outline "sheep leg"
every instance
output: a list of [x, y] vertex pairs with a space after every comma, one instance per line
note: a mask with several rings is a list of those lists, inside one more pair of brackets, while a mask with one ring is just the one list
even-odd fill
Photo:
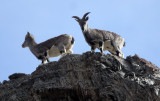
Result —
[[66, 50], [64, 46], [65, 45], [60, 45], [58, 48], [62, 58], [64, 56], [66, 55]]
[[44, 60], [42, 60], [42, 64], [44, 64]]
[[96, 49], [95, 46], [91, 46], [91, 52], [92, 54], [95, 50]]
[[119, 38], [119, 47], [120, 53], [120, 57], [124, 58], [124, 55], [121, 51], [122, 47], [126, 46], [125, 45], [124, 39], [123, 38]]
[[121, 39], [117, 38], [111, 42], [112, 46], [113, 45], [115, 52], [116, 50], [116, 54], [119, 58], [120, 57], [121, 51], [119, 46], [120, 40]]
[[103, 42], [101, 40], [99, 43], [99, 48], [101, 52], [102, 54], [103, 52]]
[[42, 64], [44, 64], [46, 59], [45, 58], [45, 57], [41, 55], [37, 57], [39, 60], [42, 60]]
[[58, 47], [60, 54], [62, 54], [66, 53], [66, 51], [64, 45], [59, 45]]
[[115, 50], [116, 54], [114, 55], [118, 55], [116, 56], [120, 57], [121, 52], [117, 46], [115, 46]]
[[44, 53], [45, 59], [47, 62], [51, 62], [49, 60], [49, 55], [48, 54], [49, 50], [48, 50]]
[[48, 58], [46, 59], [48, 63], [49, 62], [50, 62]]
[[60, 53], [63, 54], [66, 52], [63, 50], [61, 50]]
[[42, 64], [45, 64], [46, 63], [46, 59], [42, 59]]
[[72, 54], [73, 54], [72, 48], [71, 50], [70, 48], [67, 52], [67, 53]]
[[116, 51], [116, 55], [120, 57], [120, 52], [118, 51]]

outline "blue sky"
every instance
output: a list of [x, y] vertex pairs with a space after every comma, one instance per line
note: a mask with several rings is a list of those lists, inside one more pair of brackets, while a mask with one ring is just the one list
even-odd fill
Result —
[[[37, 43], [43, 42], [48, 39], [64, 33], [74, 36], [76, 42], [73, 48], [74, 54], [81, 54], [85, 52], [90, 50], [90, 48], [85, 41], [79, 25], [71, 16], [77, 16], [82, 17], [85, 12], [90, 12], [89, 17], [88, 24], [90, 28], [96, 28], [111, 31], [116, 33], [120, 35], [125, 39], [126, 43], [126, 47], [121, 50], [126, 56], [137, 54], [141, 57], [147, 60], [160, 67], [160, 30], [160, 0], [1, 0], [0, 3], [0, 41], [1, 47], [0, 51], [1, 61], [0, 70], [0, 81], [8, 80], [8, 76], [14, 73], [25, 73], [29, 74], [34, 71], [41, 62], [35, 58], [28, 48], [22, 48], [21, 46], [24, 41], [25, 36], [28, 31], [33, 34]], [[51, 61], [59, 60], [57, 58], [52, 58]], [[105, 52], [106, 54], [109, 52]]]

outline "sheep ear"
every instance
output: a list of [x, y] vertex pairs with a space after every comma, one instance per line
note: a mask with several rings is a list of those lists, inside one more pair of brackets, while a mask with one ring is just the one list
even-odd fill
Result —
[[86, 16], [85, 21], [88, 21], [89, 17], [87, 17]]
[[81, 19], [79, 17], [75, 16], [71, 17], [74, 18], [75, 18], [76, 21], [79, 21]]
[[28, 37], [30, 34], [28, 31], [27, 33]]
[[79, 21], [79, 19], [75, 18], [76, 21]]

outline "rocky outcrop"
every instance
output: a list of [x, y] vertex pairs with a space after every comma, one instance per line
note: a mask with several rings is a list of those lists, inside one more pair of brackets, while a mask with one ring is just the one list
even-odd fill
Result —
[[120, 58], [109, 54], [92, 53], [88, 52], [81, 55], [75, 54], [65, 56], [58, 61], [51, 62], [47, 64], [39, 66], [34, 72], [28, 75], [21, 73], [16, 73], [9, 76], [10, 81], [5, 81], [0, 84], [0, 101], [160, 101], [160, 71], [158, 67], [147, 61], [137, 56], [137, 55], [133, 56], [129, 56], [125, 59]]

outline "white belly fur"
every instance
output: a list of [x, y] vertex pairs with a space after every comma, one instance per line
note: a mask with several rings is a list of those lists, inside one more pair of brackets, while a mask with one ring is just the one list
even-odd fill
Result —
[[49, 51], [49, 57], [57, 57], [61, 55], [59, 49], [57, 47], [53, 46], [52, 47]]
[[[57, 57], [61, 55], [61, 54], [58, 48], [54, 46], [53, 45], [49, 51], [49, 57]], [[68, 53], [72, 54], [73, 53], [72, 49], [73, 45], [67, 45], [65, 49], [66, 49], [66, 53]]]
[[113, 50], [113, 45], [112, 47], [111, 42], [112, 41], [108, 40], [104, 42], [104, 45], [103, 49], [104, 51], [109, 50]]

